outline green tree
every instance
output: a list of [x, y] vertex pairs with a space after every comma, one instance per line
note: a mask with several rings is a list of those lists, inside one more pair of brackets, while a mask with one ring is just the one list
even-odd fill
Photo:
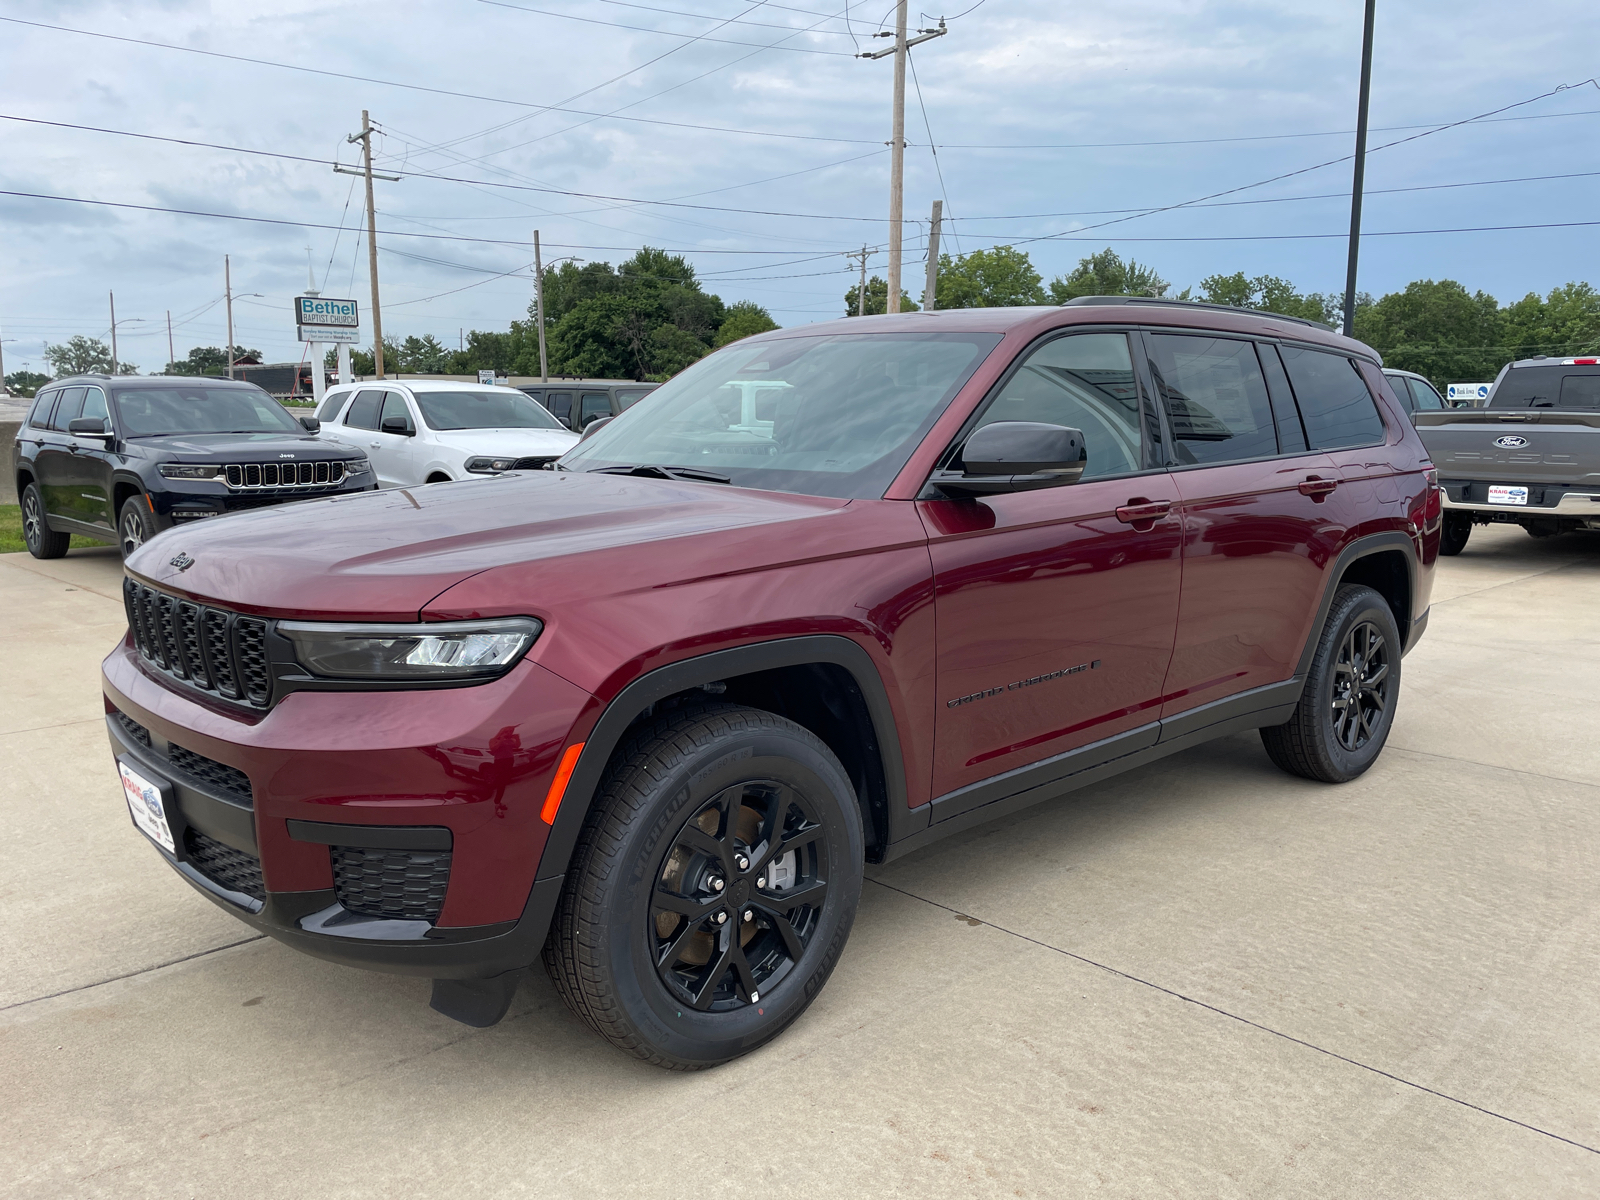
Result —
[[727, 314], [714, 339], [714, 345], [719, 348], [746, 337], [780, 328], [766, 309], [752, 301], [740, 301], [728, 306]]
[[[450, 363], [451, 353], [432, 335], [418, 336], [412, 335], [406, 337], [399, 347], [393, 361], [395, 370], [406, 373], [421, 374], [445, 374]], [[386, 345], [385, 353], [386, 367], [390, 364], [389, 350]]]
[[1042, 281], [1026, 252], [1002, 245], [956, 257], [941, 253], [936, 288], [937, 308], [944, 309], [1033, 305], [1047, 303]]
[[[163, 373], [169, 375], [194, 376], [208, 375], [215, 376], [225, 374], [227, 363], [227, 350], [215, 347], [193, 347], [184, 360], [167, 363]], [[262, 352], [235, 345], [233, 351], [235, 363], [247, 358], [260, 360]]]
[[1249, 278], [1241, 271], [1230, 275], [1216, 274], [1205, 278], [1200, 282], [1201, 299], [1207, 302], [1257, 310], [1333, 324], [1339, 321], [1343, 298], [1335, 293], [1299, 293], [1290, 282], [1280, 277], [1265, 275]]
[[38, 389], [50, 380], [49, 376], [36, 372], [25, 370], [20, 370], [4, 377], [4, 386], [20, 397], [29, 398], [34, 396]]
[[[1112, 249], [1108, 248], [1081, 260], [1074, 270], [1051, 281], [1049, 287], [1050, 301], [1059, 304], [1078, 297], [1091, 295], [1164, 297], [1170, 286], [1154, 269], [1130, 259], [1125, 262]], [[1187, 299], [1187, 290], [1177, 298]]]
[[111, 354], [109, 346], [101, 340], [75, 335], [62, 345], [46, 344], [44, 355], [56, 377], [69, 376], [93, 372], [108, 373], [111, 369]]
[[[881, 315], [887, 312], [888, 285], [884, 278], [874, 275], [868, 280], [864, 315]], [[856, 317], [860, 287], [856, 285], [851, 287], [845, 295], [846, 316]], [[919, 305], [912, 301], [908, 293], [902, 289], [900, 311], [905, 312], [919, 311]]]
[[1495, 298], [1483, 292], [1470, 293], [1456, 280], [1421, 280], [1410, 283], [1403, 291], [1387, 295], [1356, 314], [1355, 336], [1381, 352], [1387, 365], [1425, 375], [1442, 391], [1449, 382], [1491, 379], [1510, 355], [1504, 348], [1505, 319]]
[[1600, 294], [1586, 282], [1570, 282], [1552, 290], [1545, 299], [1532, 292], [1503, 309], [1506, 361], [1539, 355], [1560, 356], [1595, 353], [1600, 347]]

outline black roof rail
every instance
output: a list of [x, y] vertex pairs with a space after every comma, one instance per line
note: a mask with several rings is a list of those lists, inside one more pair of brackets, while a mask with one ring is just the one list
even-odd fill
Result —
[[1149, 305], [1194, 308], [1227, 312], [1291, 321], [1315, 328], [1338, 332], [1335, 327], [1319, 321], [1261, 310], [1205, 302], [1153, 297], [1125, 296], [1081, 296], [1066, 301], [1060, 306]]

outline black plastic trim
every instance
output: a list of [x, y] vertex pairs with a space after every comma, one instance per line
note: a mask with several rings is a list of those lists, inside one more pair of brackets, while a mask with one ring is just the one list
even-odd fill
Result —
[[447, 826], [378, 826], [317, 822], [289, 819], [286, 823], [290, 837], [303, 842], [378, 849], [419, 850], [452, 850], [454, 836]]
[[[122, 728], [113, 714], [106, 714], [105, 721], [114, 756], [126, 758], [139, 770], [170, 781], [175, 812], [168, 812], [168, 821], [177, 844], [181, 849], [184, 829], [191, 827], [234, 848], [259, 857], [252, 807], [198, 786], [193, 777], [171, 765], [154, 747], [148, 748], [133, 740]], [[155, 730], [149, 730], [153, 740], [159, 740]], [[159, 745], [164, 748], [167, 742], [160, 740]]]
[[[1408, 600], [1414, 600], [1417, 593], [1418, 570], [1415, 544], [1409, 535], [1396, 531], [1364, 535], [1347, 545], [1326, 573], [1327, 582], [1315, 618], [1296, 667], [1296, 675], [1303, 678], [1309, 671], [1319, 638], [1341, 578], [1350, 565], [1361, 558], [1393, 549], [1402, 550], [1408, 570]], [[1403, 644], [1412, 644], [1410, 635], [1413, 622], [1411, 612], [1395, 613], [1397, 624], [1400, 628]]]

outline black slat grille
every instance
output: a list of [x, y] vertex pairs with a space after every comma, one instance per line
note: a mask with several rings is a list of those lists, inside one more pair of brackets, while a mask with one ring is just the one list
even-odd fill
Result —
[[264, 902], [266, 893], [259, 859], [189, 827], [184, 833], [184, 849], [191, 865], [221, 887]]
[[259, 709], [270, 706], [271, 680], [266, 653], [266, 622], [176, 598], [128, 578], [124, 582], [125, 607], [136, 646], [146, 663], [207, 693], [233, 700], [243, 699]]
[[530, 456], [517, 459], [513, 469], [520, 470], [529, 470], [542, 469], [555, 460], [558, 456]]
[[266, 463], [225, 464], [221, 470], [228, 488], [278, 488], [319, 486], [330, 487], [342, 483], [345, 477], [345, 462], [341, 460], [291, 463], [270, 462]]
[[152, 740], [148, 729], [118, 710], [114, 715], [119, 724], [131, 739], [147, 748], [152, 748]]
[[216, 761], [173, 743], [168, 744], [168, 759], [172, 766], [231, 798], [247, 805], [253, 805], [252, 785], [247, 775], [239, 769]]
[[413, 851], [334, 846], [331, 851], [336, 897], [345, 909], [359, 915], [381, 918], [436, 921], [441, 911], [449, 878], [451, 851]]

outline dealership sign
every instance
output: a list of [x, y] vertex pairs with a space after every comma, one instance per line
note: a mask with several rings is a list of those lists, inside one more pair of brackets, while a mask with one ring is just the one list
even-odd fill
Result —
[[359, 327], [358, 307], [356, 301], [308, 296], [299, 296], [294, 300], [296, 321], [297, 325], [354, 329]]

